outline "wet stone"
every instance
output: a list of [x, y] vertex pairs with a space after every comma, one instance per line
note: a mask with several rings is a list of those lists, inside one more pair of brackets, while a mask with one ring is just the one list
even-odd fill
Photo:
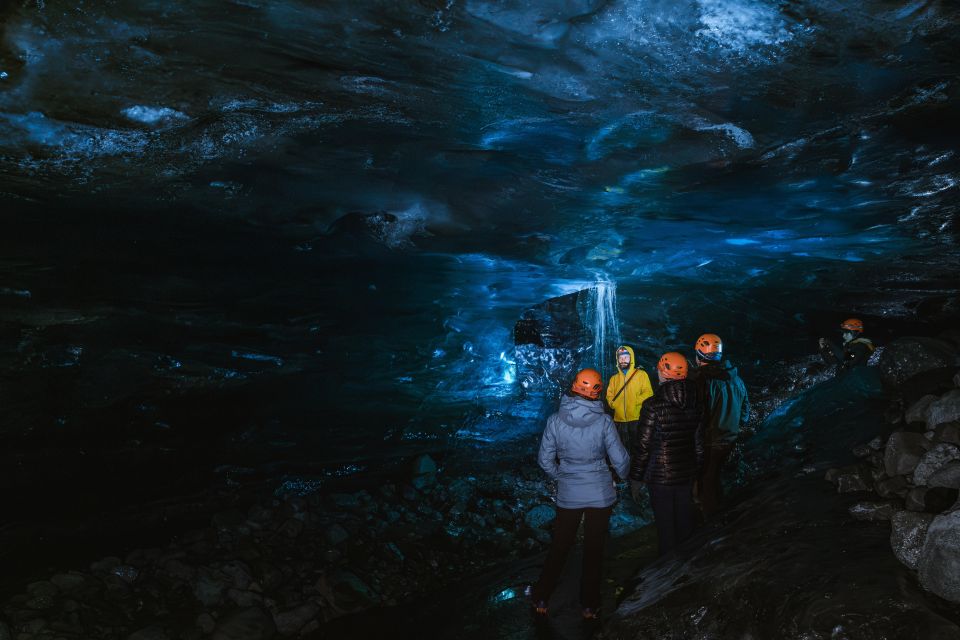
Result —
[[907, 511], [901, 511], [894, 514], [891, 519], [891, 546], [895, 555], [899, 561], [909, 568], [915, 570], [918, 565], [921, 550], [923, 546], [927, 529], [934, 517], [930, 514]]
[[320, 614], [320, 606], [312, 602], [307, 602], [294, 609], [273, 615], [278, 633], [282, 636], [292, 636], [297, 634]]
[[914, 472], [914, 484], [921, 486], [926, 485], [930, 477], [937, 471], [948, 463], [955, 460], [960, 460], [960, 448], [954, 445], [945, 443], [941, 443], [936, 445], [924, 454], [921, 458]]
[[954, 489], [960, 489], [960, 461], [954, 461], [948, 463], [932, 474], [927, 483], [929, 487], [942, 487]]
[[960, 388], [949, 392], [936, 401], [932, 402], [926, 410], [925, 417], [928, 427], [934, 428], [942, 424], [957, 420], [960, 420]]
[[939, 443], [948, 443], [960, 446], [960, 422], [953, 421], [936, 426], [934, 430], [934, 442]]
[[907, 424], [926, 423], [926, 412], [931, 403], [937, 400], [937, 396], [931, 394], [927, 394], [911, 405], [905, 413], [905, 420]]
[[540, 529], [553, 522], [556, 517], [556, 513], [554, 508], [546, 505], [537, 505], [528, 511], [524, 516], [524, 522], [532, 529]]
[[891, 502], [860, 502], [853, 505], [849, 508], [849, 512], [854, 519], [864, 521], [889, 521], [897, 509]]
[[922, 434], [907, 432], [897, 432], [891, 435], [886, 445], [884, 457], [884, 465], [887, 475], [891, 477], [911, 473], [917, 465], [926, 451], [926, 441]]
[[881, 498], [892, 498], [904, 495], [907, 490], [907, 480], [902, 476], [894, 476], [891, 478], [887, 478], [883, 480], [878, 480], [874, 485], [874, 489]]
[[919, 560], [919, 575], [922, 586], [928, 590], [949, 601], [960, 602], [960, 511], [953, 511], [936, 517], [929, 526]]
[[868, 491], [872, 485], [872, 482], [868, 482], [859, 471], [854, 473], [847, 473], [838, 477], [838, 493], [847, 493], [863, 491]]

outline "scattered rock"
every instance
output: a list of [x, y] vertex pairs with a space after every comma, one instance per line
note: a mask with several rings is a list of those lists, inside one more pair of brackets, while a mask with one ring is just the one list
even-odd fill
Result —
[[893, 514], [891, 518], [892, 527], [890, 540], [893, 551], [898, 560], [910, 569], [917, 569], [921, 550], [923, 546], [927, 529], [935, 516], [931, 514], [908, 511], [900, 511]]
[[891, 477], [911, 473], [917, 465], [926, 451], [927, 442], [922, 434], [907, 432], [895, 432], [888, 440], [885, 448], [884, 459], [884, 465], [886, 474]]
[[960, 445], [960, 422], [954, 421], [938, 425], [934, 430], [934, 442], [941, 443], [948, 443]]
[[903, 497], [909, 487], [903, 475], [898, 475], [891, 478], [887, 478], [876, 482], [875, 487], [876, 492], [883, 498]]
[[867, 447], [868, 446], [875, 451], [880, 451], [884, 449], [885, 440], [881, 436], [877, 436], [867, 443]]
[[850, 507], [849, 512], [854, 519], [865, 521], [889, 521], [897, 510], [893, 503], [887, 502], [859, 502]]
[[540, 529], [549, 524], [556, 518], [556, 513], [554, 508], [546, 505], [538, 505], [527, 511], [524, 517], [524, 522], [531, 528], [535, 530]]
[[931, 428], [934, 428], [941, 424], [953, 421], [960, 419], [960, 389], [956, 389], [947, 393], [937, 400], [931, 403], [926, 410], [925, 415], [926, 425]]
[[960, 459], [960, 448], [954, 445], [945, 443], [937, 444], [928, 451], [923, 454], [913, 473], [914, 477], [914, 484], [920, 486], [925, 486], [932, 475], [949, 462]]
[[926, 538], [919, 557], [919, 575], [921, 584], [928, 590], [949, 601], [960, 602], [960, 511], [954, 511], [935, 517], [927, 529]]
[[872, 483], [868, 483], [862, 476], [860, 472], [847, 473], [838, 477], [838, 493], [847, 493], [870, 490]]
[[274, 620], [278, 633], [282, 636], [292, 636], [297, 634], [310, 622], [317, 618], [320, 612], [320, 606], [312, 602], [308, 602], [292, 610], [274, 614]]
[[274, 637], [276, 633], [276, 628], [271, 616], [258, 607], [252, 607], [235, 611], [225, 615], [217, 625], [212, 636], [213, 640], [267, 640]]
[[954, 489], [960, 489], [960, 462], [954, 461], [948, 463], [932, 474], [927, 482], [929, 487], [942, 487]]
[[910, 406], [905, 413], [905, 421], [907, 424], [922, 423], [926, 423], [926, 412], [931, 403], [938, 399], [936, 395], [931, 394], [927, 394]]

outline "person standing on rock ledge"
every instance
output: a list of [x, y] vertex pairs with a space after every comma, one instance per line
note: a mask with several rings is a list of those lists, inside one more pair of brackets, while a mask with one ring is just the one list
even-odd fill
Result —
[[723, 360], [723, 346], [721, 338], [715, 334], [702, 334], [695, 344], [697, 367], [691, 373], [690, 378], [696, 383], [705, 414], [705, 460], [696, 487], [703, 519], [708, 519], [719, 509], [723, 496], [721, 472], [736, 443], [741, 425], [749, 419], [750, 407], [747, 389], [734, 366], [727, 360]]
[[652, 398], [644, 403], [640, 418], [638, 437], [634, 443], [630, 475], [632, 492], [635, 500], [639, 500], [641, 483], [647, 483], [659, 541], [659, 554], [663, 556], [692, 535], [695, 527], [695, 518], [692, 494], [693, 484], [704, 461], [704, 412], [699, 402], [695, 385], [688, 379], [688, 362], [681, 353], [671, 352], [663, 355], [657, 366], [660, 385]]
[[826, 365], [838, 364], [837, 373], [859, 366], [867, 365], [870, 357], [876, 348], [870, 339], [862, 336], [864, 328], [863, 322], [856, 318], [849, 318], [840, 325], [843, 342], [841, 347], [824, 338], [819, 339], [819, 348], [821, 357]]
[[622, 443], [628, 451], [631, 447], [631, 442], [635, 435], [643, 402], [653, 395], [649, 377], [645, 371], [637, 365], [633, 349], [623, 344], [616, 350], [617, 372], [609, 380], [606, 392], [607, 405], [614, 411], [613, 419]]
[[616, 432], [611, 417], [605, 413], [600, 397], [603, 386], [601, 375], [595, 369], [583, 369], [577, 375], [568, 394], [561, 399], [559, 411], [548, 418], [541, 442], [538, 458], [539, 466], [557, 483], [556, 510], [552, 542], [538, 581], [532, 592], [535, 613], [546, 617], [550, 595], [558, 584], [567, 556], [575, 541], [580, 522], [584, 519], [584, 544], [580, 592], [582, 614], [585, 619], [597, 619], [601, 600], [601, 576], [603, 549], [616, 492], [610, 466], [620, 478], [625, 479], [629, 468], [629, 457]]

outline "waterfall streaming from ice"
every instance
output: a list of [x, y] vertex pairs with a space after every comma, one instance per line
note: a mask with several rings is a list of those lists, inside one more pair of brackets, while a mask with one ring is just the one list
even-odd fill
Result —
[[593, 296], [588, 306], [587, 323], [593, 334], [593, 365], [602, 375], [606, 380], [614, 368], [614, 351], [621, 341], [617, 311], [617, 304], [616, 283], [612, 281], [598, 281], [593, 289]]

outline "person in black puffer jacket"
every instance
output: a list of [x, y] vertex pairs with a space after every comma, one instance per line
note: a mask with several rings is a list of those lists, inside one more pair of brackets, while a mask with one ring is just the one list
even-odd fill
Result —
[[641, 483], [647, 483], [658, 535], [660, 556], [664, 555], [692, 535], [695, 525], [695, 515], [692, 494], [693, 484], [698, 475], [704, 461], [704, 412], [698, 401], [695, 386], [687, 380], [688, 364], [683, 354], [672, 352], [663, 355], [657, 366], [660, 385], [653, 397], [645, 402], [641, 412], [638, 436], [633, 446], [630, 478], [634, 499], [638, 498]]

